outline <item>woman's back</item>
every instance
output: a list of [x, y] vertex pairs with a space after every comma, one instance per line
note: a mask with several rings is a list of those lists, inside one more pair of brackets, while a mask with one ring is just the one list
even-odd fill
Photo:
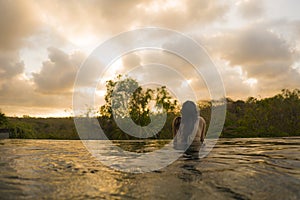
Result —
[[[182, 117], [176, 117], [173, 121], [172, 128], [173, 126], [174, 147], [175, 149], [186, 150], [192, 150], [199, 151], [201, 145], [204, 141], [204, 140], [206, 133], [206, 123], [203, 117], [197, 117], [197, 121], [196, 119], [192, 124], [190, 123], [184, 124], [186, 123], [182, 122]], [[184, 126], [188, 126], [189, 129], [185, 129], [186, 127]], [[190, 130], [188, 131], [184, 132], [186, 131], [184, 130]]]

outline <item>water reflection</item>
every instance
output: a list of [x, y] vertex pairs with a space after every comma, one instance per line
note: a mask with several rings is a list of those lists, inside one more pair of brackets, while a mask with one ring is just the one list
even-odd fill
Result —
[[141, 153], [154, 152], [152, 151], [158, 150], [164, 147], [165, 145], [170, 143], [172, 141], [168, 140], [116, 140], [111, 142], [113, 143], [113, 144], [123, 149], [123, 150], [132, 152]]
[[[207, 158], [195, 159], [186, 155], [182, 156], [175, 162], [164, 168], [149, 173], [137, 174], [119, 172], [103, 165], [86, 150], [80, 141], [30, 140], [0, 140], [0, 155], [0, 197], [7, 199], [105, 199], [163, 199], [167, 198], [178, 199], [299, 199], [300, 175], [300, 167], [299, 150], [300, 138], [271, 138], [269, 139], [221, 139]], [[113, 141], [122, 148], [135, 152], [149, 152], [160, 148], [166, 141], [145, 141], [141, 142], [123, 141]], [[110, 147], [104, 148], [108, 154]]]

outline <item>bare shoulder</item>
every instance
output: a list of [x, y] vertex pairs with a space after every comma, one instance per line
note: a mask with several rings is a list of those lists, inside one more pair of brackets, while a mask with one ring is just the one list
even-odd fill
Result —
[[199, 123], [202, 124], [206, 124], [206, 122], [204, 118], [200, 116], [199, 119]]

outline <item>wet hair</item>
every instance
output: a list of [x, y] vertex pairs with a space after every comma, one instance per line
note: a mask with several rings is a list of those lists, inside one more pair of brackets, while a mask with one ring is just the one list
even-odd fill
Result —
[[187, 143], [188, 141], [188, 137], [193, 133], [194, 127], [199, 115], [199, 112], [195, 103], [191, 101], [185, 101], [183, 105], [181, 111], [181, 117], [176, 117], [173, 121], [172, 127], [173, 129], [173, 136], [175, 137], [177, 133], [177, 132], [180, 128], [182, 125], [182, 133], [180, 133], [184, 135], [181, 136], [183, 140]]
[[187, 137], [192, 134], [192, 133], [194, 129], [195, 122], [197, 121], [199, 114], [199, 112], [195, 103], [191, 101], [185, 101], [183, 105], [181, 111], [182, 118], [181, 121], [181, 125], [183, 125], [183, 134], [187, 142]]
[[181, 121], [181, 117], [180, 116], [176, 117], [173, 121], [172, 126], [173, 135], [173, 138], [176, 136], [177, 132], [179, 129]]

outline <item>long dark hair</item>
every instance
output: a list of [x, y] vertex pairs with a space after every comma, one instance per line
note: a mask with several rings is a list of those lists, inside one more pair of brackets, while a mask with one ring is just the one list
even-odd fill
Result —
[[185, 101], [183, 105], [181, 111], [182, 118], [181, 119], [181, 126], [183, 126], [183, 133], [185, 141], [187, 141], [187, 137], [191, 135], [194, 129], [195, 123], [197, 121], [199, 114], [199, 112], [195, 103], [191, 101]]
[[[176, 117], [173, 121], [172, 127], [173, 131], [173, 135], [175, 139], [174, 142], [176, 148], [186, 148], [186, 145], [190, 145], [187, 143], [192, 142], [187, 139], [193, 134], [193, 133], [195, 125], [198, 119], [199, 113], [199, 112], [195, 103], [191, 101], [187, 101], [183, 103], [181, 111], [181, 117]], [[177, 135], [177, 130], [181, 130], [178, 133], [181, 135]]]

